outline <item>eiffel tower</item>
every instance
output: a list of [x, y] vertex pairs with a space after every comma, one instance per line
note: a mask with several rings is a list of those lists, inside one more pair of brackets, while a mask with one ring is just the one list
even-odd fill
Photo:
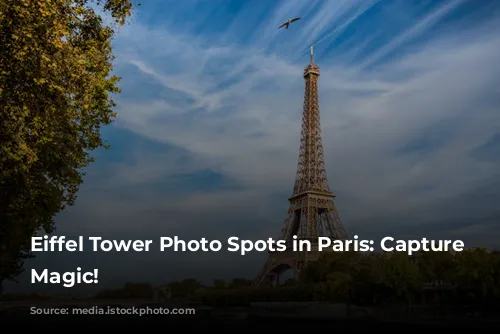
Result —
[[[269, 252], [269, 256], [263, 268], [251, 285], [255, 287], [272, 284], [279, 284], [279, 278], [281, 274], [289, 269], [293, 270], [295, 279], [297, 279], [301, 269], [307, 262], [317, 260], [320, 254], [318, 250], [318, 237], [328, 237], [334, 240], [345, 240], [347, 236], [333, 201], [335, 195], [331, 192], [328, 184], [323, 152], [321, 133], [318, 91], [319, 67], [314, 63], [313, 46], [310, 47], [310, 62], [304, 71], [305, 87], [301, 134], [301, 141], [296, 178], [292, 196], [289, 198], [290, 206], [279, 240], [286, 240], [287, 250], [284, 252]], [[295, 235], [298, 240], [309, 240], [312, 246], [310, 251], [293, 251], [292, 244]]]

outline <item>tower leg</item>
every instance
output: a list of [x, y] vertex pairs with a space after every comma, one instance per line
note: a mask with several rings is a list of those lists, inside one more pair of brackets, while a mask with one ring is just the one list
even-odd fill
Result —
[[277, 273], [273, 273], [269, 275], [269, 279], [271, 284], [269, 284], [273, 287], [279, 286], [279, 274]]

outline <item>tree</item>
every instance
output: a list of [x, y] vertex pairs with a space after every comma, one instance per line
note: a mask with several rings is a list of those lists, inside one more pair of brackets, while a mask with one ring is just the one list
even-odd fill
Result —
[[237, 288], [244, 288], [250, 286], [250, 285], [252, 281], [242, 278], [234, 278], [230, 284], [230, 287], [234, 289]]
[[213, 287], [217, 289], [222, 289], [227, 287], [228, 286], [224, 280], [220, 279], [215, 279], [213, 283]]
[[105, 299], [112, 298], [150, 298], [154, 295], [153, 288], [147, 283], [133, 283], [129, 282], [124, 284], [123, 288], [108, 290], [104, 290], [98, 293], [96, 297]]
[[323, 254], [319, 260], [308, 264], [301, 273], [301, 282], [308, 284], [316, 284], [315, 298], [326, 299], [345, 302], [351, 301], [353, 288], [354, 288], [355, 279], [358, 274], [363, 257], [358, 252], [329, 252]]
[[392, 292], [392, 297], [405, 300], [409, 304], [413, 295], [416, 291], [421, 289], [422, 285], [419, 268], [417, 266], [407, 254], [399, 252], [393, 252], [391, 253], [383, 253], [378, 255], [376, 265], [380, 269], [379, 278], [379, 283], [386, 287], [390, 291]]
[[[111, 42], [117, 26], [124, 24], [132, 9], [132, 3], [128, 0], [0, 0], [0, 246], [0, 286], [3, 280], [14, 279], [22, 270], [23, 260], [30, 257], [30, 238], [42, 228], [47, 234], [54, 230], [54, 216], [67, 206], [73, 204], [83, 176], [83, 169], [92, 162], [91, 151], [105, 146], [100, 133], [101, 126], [111, 123], [115, 115], [113, 111], [114, 103], [110, 95], [119, 92], [117, 76], [111, 76], [113, 56]], [[97, 7], [114, 18], [116, 24], [107, 27], [92, 7]]]
[[449, 252], [423, 252], [419, 254], [418, 261], [418, 266], [425, 282], [434, 284], [440, 287], [447, 284], [453, 284], [455, 277], [456, 267], [453, 254]]
[[301, 281], [306, 284], [315, 286], [315, 298], [364, 304], [374, 304], [380, 301], [397, 300], [404, 300], [409, 303], [414, 293], [421, 288], [420, 274], [418, 268], [406, 254], [400, 253], [391, 253], [361, 254], [357, 252], [332, 252], [323, 254], [319, 261], [309, 263], [301, 273]]
[[498, 305], [496, 298], [500, 297], [500, 267], [500, 261], [498, 255], [490, 253], [485, 249], [468, 249], [456, 255], [456, 279], [460, 287], [464, 290], [468, 292], [468, 301], [480, 305], [486, 306], [487, 303], [493, 303]]
[[172, 282], [168, 284], [172, 292], [172, 295], [175, 297], [183, 298], [187, 297], [198, 289], [202, 287], [201, 283], [197, 280], [193, 278], [186, 278], [179, 282], [177, 281]]

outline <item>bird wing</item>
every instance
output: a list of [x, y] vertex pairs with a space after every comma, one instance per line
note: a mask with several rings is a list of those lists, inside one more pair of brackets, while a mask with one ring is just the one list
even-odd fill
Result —
[[283, 23], [280, 27], [279, 25], [278, 29], [283, 27], [287, 25], [289, 23], [287, 22]]
[[293, 19], [289, 22], [294, 22], [299, 20], [302, 18], [298, 17]]

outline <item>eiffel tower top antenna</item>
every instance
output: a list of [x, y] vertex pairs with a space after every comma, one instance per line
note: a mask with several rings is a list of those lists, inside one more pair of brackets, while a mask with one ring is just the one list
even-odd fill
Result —
[[313, 64], [314, 62], [314, 55], [313, 50], [314, 46], [312, 43], [310, 46], [310, 64]]

